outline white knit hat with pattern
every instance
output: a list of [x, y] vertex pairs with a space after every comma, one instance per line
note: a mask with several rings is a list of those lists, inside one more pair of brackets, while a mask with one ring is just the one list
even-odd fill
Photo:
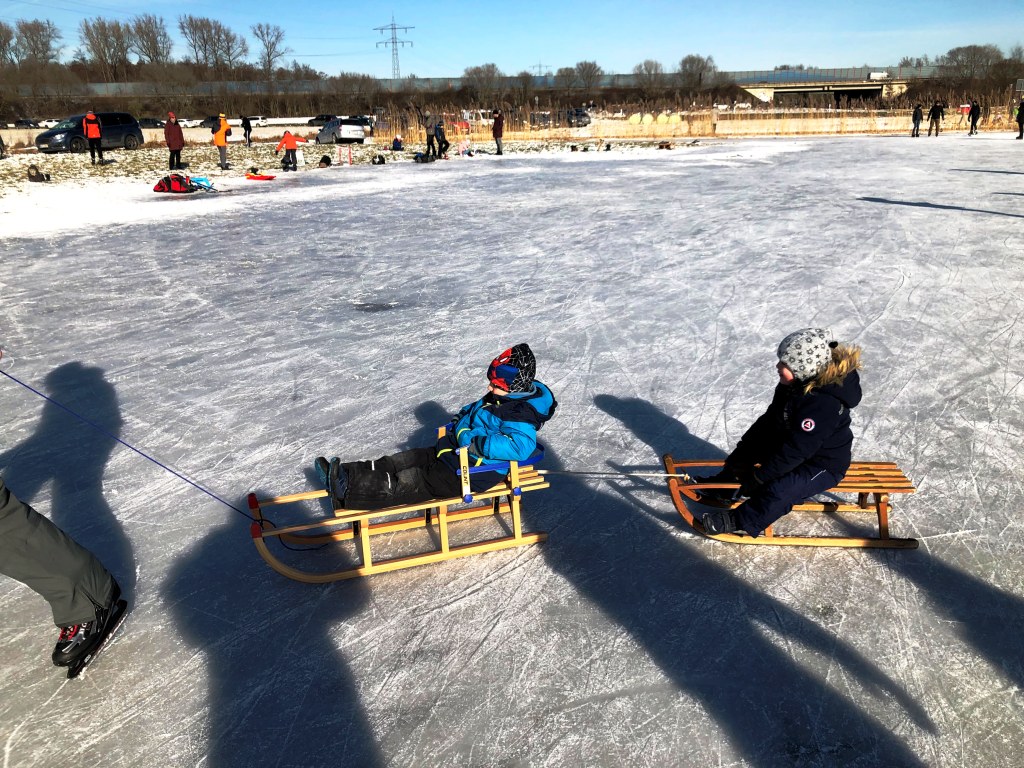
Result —
[[810, 381], [825, 371], [832, 358], [832, 334], [830, 330], [818, 328], [805, 328], [787, 335], [780, 344], [777, 352], [779, 360], [788, 367], [796, 379], [803, 381]]

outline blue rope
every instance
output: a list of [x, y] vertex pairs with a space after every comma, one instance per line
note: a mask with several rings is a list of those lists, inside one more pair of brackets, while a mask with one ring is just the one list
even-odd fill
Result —
[[255, 518], [203, 487], [113, 434], [101, 426], [79, 414], [66, 406], [4, 371], [0, 370], [0, 374], [6, 377], [87, 424], [106, 436], [114, 440], [216, 500], [254, 522], [258, 522]]

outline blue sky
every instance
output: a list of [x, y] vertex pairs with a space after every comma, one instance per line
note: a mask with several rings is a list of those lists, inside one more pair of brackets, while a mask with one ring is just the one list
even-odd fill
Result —
[[949, 1], [889, 0], [750, 2], [731, 0], [692, 3], [655, 0], [525, 3], [501, 2], [409, 2], [400, 0], [387, 4], [310, 0], [288, 6], [276, 0], [213, 3], [185, 0], [74, 2], [70, 0], [0, 0], [0, 20], [50, 19], [63, 31], [67, 59], [78, 45], [77, 26], [83, 18], [127, 19], [144, 11], [163, 17], [177, 43], [175, 56], [185, 55], [175, 25], [180, 14], [211, 17], [248, 37], [255, 55], [249, 27], [262, 21], [283, 27], [292, 58], [332, 75], [344, 71], [390, 78], [393, 65], [390, 48], [377, 44], [391, 38], [374, 29], [394, 22], [411, 29], [399, 30], [399, 38], [412, 44], [399, 47], [401, 75], [427, 77], [459, 76], [466, 67], [494, 62], [505, 74], [554, 70], [585, 60], [595, 61], [608, 73], [627, 73], [643, 59], [656, 59], [670, 72], [686, 54], [711, 55], [721, 70], [769, 69], [781, 64], [834, 67], [895, 65], [902, 56], [938, 55], [961, 45], [995, 44], [1006, 53], [1011, 46], [1024, 44], [1024, 2], [1018, 0]]

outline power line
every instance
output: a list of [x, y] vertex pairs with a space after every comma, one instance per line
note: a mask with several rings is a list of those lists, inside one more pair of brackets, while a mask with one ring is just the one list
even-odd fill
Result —
[[390, 44], [392, 51], [392, 80], [397, 82], [400, 78], [400, 70], [399, 63], [398, 48], [407, 44], [411, 46], [414, 44], [410, 41], [400, 40], [397, 37], [397, 30], [401, 29], [403, 32], [415, 28], [410, 26], [397, 26], [392, 16], [391, 24], [375, 28], [375, 31], [379, 31], [383, 34], [386, 30], [390, 30], [391, 34], [390, 40], [381, 41], [377, 43], [378, 47], [382, 45], [387, 48]]

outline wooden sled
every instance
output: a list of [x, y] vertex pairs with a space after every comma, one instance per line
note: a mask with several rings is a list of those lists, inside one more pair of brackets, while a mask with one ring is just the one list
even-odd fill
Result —
[[789, 546], [914, 549], [918, 547], [917, 539], [893, 538], [889, 533], [890, 494], [912, 494], [917, 490], [894, 462], [854, 462], [843, 480], [828, 492], [829, 495], [857, 494], [857, 503], [838, 501], [807, 501], [793, 506], [794, 511], [840, 513], [869, 511], [877, 514], [878, 537], [832, 536], [807, 536], [777, 535], [771, 525], [757, 538], [742, 532], [715, 535], [708, 533], [690, 510], [687, 502], [720, 508], [736, 508], [741, 502], [729, 502], [700, 496], [699, 491], [707, 489], [738, 489], [738, 484], [719, 484], [695, 483], [684, 470], [695, 467], [709, 469], [723, 467], [724, 461], [677, 461], [667, 453], [663, 459], [666, 470], [669, 474], [668, 485], [676, 508], [687, 523], [700, 534], [716, 540], [742, 544]]
[[[328, 493], [323, 490], [259, 500], [253, 493], [248, 496], [249, 509], [255, 521], [251, 527], [251, 535], [258, 552], [275, 571], [289, 578], [306, 583], [323, 583], [386, 572], [493, 551], [537, 543], [547, 538], [547, 532], [523, 533], [521, 517], [521, 500], [524, 493], [548, 488], [549, 484], [533, 466], [544, 456], [542, 447], [528, 461], [469, 468], [468, 448], [459, 451], [462, 496], [373, 510], [349, 510], [337, 507], [337, 500], [332, 500], [334, 517], [312, 523], [277, 527], [262, 515], [266, 507], [328, 497]], [[357, 566], [333, 572], [309, 573], [283, 563], [268, 549], [267, 540], [276, 538], [289, 544], [312, 546], [352, 540], [361, 562]], [[436, 534], [437, 548], [416, 554], [379, 560], [370, 550], [374, 535], [424, 527]], [[511, 523], [509, 535], [456, 546], [450, 544], [449, 526], [456, 522], [491, 516], [503, 519], [508, 514]], [[481, 493], [472, 493], [468, 484], [471, 473], [507, 468], [508, 474], [504, 481]]]

